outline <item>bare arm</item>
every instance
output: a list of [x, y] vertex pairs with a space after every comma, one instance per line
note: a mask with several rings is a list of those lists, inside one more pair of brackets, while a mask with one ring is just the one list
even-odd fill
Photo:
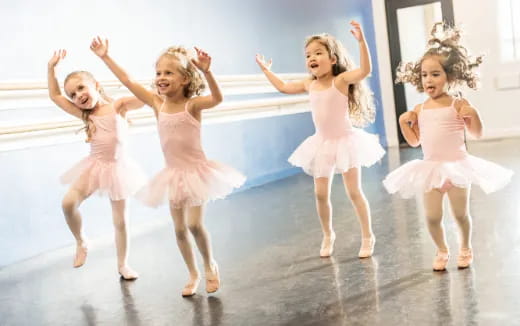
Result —
[[256, 54], [256, 61], [259, 66], [269, 81], [279, 92], [287, 94], [296, 94], [303, 93], [307, 91], [307, 86], [308, 81], [304, 80], [293, 82], [285, 82], [279, 78], [276, 74], [271, 71], [270, 68], [272, 64], [272, 59], [266, 62], [263, 56]]
[[124, 97], [120, 98], [115, 101], [114, 102], [114, 108], [117, 112], [123, 116], [125, 116], [126, 112], [144, 107], [144, 103], [136, 97], [131, 96], [129, 97]]
[[154, 105], [154, 101], [160, 100], [159, 96], [153, 92], [145, 88], [139, 83], [130, 77], [123, 68], [118, 65], [108, 54], [108, 40], [102, 40], [99, 36], [92, 41], [90, 48], [98, 57], [100, 57], [103, 61], [119, 80], [140, 100], [144, 103], [156, 110]]
[[223, 96], [219, 86], [210, 70], [211, 61], [211, 57], [207, 53], [200, 49], [196, 48], [195, 49], [197, 52], [197, 59], [191, 61], [204, 75], [208, 85], [210, 91], [210, 95], [204, 96], [199, 96], [195, 98], [190, 101], [191, 108], [195, 111], [199, 111], [204, 109], [208, 109], [214, 107], [223, 101]]
[[66, 54], [66, 50], [56, 50], [48, 63], [48, 90], [50, 99], [59, 107], [66, 112], [78, 118], [82, 118], [82, 114], [81, 110], [77, 107], [69, 100], [64, 96], [62, 94], [57, 80], [55, 76], [55, 69], [57, 65], [61, 60], [65, 58]]
[[478, 110], [472, 106], [467, 100], [463, 99], [461, 101], [457, 101], [456, 107], [459, 117], [463, 119], [466, 127], [468, 131], [471, 135], [477, 139], [481, 138], [483, 133], [483, 125]]
[[413, 147], [416, 147], [420, 145], [420, 132], [418, 124], [418, 120], [417, 111], [420, 106], [416, 106], [416, 108], [412, 111], [408, 111], [402, 114], [399, 118], [399, 124], [403, 135], [408, 144]]
[[372, 67], [370, 55], [362, 29], [359, 23], [352, 21], [351, 24], [354, 28], [350, 31], [358, 41], [360, 49], [360, 64], [359, 68], [341, 73], [339, 76], [339, 81], [347, 85], [356, 83], [367, 77], [372, 71]]

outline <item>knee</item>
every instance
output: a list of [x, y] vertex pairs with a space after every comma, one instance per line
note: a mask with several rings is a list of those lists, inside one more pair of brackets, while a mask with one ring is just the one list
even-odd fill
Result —
[[467, 214], [457, 214], [454, 216], [456, 220], [460, 223], [467, 223], [471, 221], [471, 217]]
[[185, 227], [176, 227], [175, 230], [176, 239], [180, 241], [183, 241], [187, 239], [187, 228]]
[[436, 226], [441, 224], [442, 222], [442, 218], [443, 218], [442, 214], [427, 214], [426, 218], [427, 222], [430, 226]]
[[121, 219], [114, 219], [114, 226], [116, 230], [121, 231], [126, 229], [126, 220], [123, 218], [119, 218]]
[[329, 197], [327, 193], [326, 192], [322, 192], [318, 191], [315, 190], [315, 199], [319, 202], [327, 202], [329, 199]]
[[203, 227], [201, 223], [190, 223], [188, 226], [189, 229], [191, 233], [195, 236], [199, 235], [202, 232], [203, 228]]
[[73, 212], [76, 208], [78, 205], [78, 201], [73, 198], [72, 198], [69, 196], [65, 196], [62, 201], [62, 209], [65, 214], [69, 214]]
[[364, 197], [360, 189], [356, 189], [352, 190], [348, 190], [347, 194], [351, 201], [356, 202], [363, 200]]

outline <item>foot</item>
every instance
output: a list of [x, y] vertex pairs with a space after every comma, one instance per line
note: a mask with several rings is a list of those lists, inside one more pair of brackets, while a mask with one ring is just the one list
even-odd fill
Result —
[[469, 267], [473, 261], [473, 256], [472, 249], [470, 248], [462, 248], [459, 253], [458, 259], [457, 260], [457, 264], [459, 269], [464, 269]]
[[359, 258], [367, 258], [372, 256], [373, 255], [376, 239], [373, 235], [369, 238], [362, 238], [362, 242], [358, 255]]
[[206, 291], [209, 293], [213, 293], [217, 291], [219, 289], [220, 285], [220, 280], [218, 266], [215, 262], [213, 265], [212, 271], [208, 273], [207, 271], [206, 274]]
[[128, 281], [132, 280], [136, 280], [139, 276], [139, 274], [131, 268], [130, 267], [125, 265], [125, 266], [119, 268], [119, 273], [124, 280], [128, 280]]
[[438, 251], [434, 259], [433, 266], [433, 270], [436, 271], [445, 271], [448, 263], [449, 257], [450, 257], [449, 252], [439, 251]]
[[191, 278], [189, 282], [185, 285], [182, 291], [182, 295], [183, 297], [187, 297], [192, 296], [196, 294], [196, 291], [200, 282], [200, 278], [197, 276], [198, 277]]
[[334, 248], [334, 244], [336, 236], [334, 231], [332, 231], [329, 237], [325, 236], [323, 238], [320, 250], [320, 257], [329, 257], [332, 255]]
[[88, 247], [86, 243], [82, 243], [84, 244], [78, 244], [76, 248], [76, 252], [73, 264], [73, 267], [76, 268], [81, 267], [85, 263], [88, 251]]

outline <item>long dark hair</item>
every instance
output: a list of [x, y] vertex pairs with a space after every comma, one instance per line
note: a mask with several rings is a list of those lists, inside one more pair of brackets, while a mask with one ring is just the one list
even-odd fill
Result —
[[[375, 107], [373, 98], [373, 94], [366, 84], [364, 80], [349, 85], [348, 92], [349, 114], [354, 125], [361, 127], [374, 122], [375, 118]], [[315, 41], [323, 45], [326, 49], [330, 58], [335, 58], [336, 62], [332, 68], [332, 74], [336, 76], [345, 71], [349, 71], [355, 68], [354, 62], [348, 55], [341, 42], [331, 35], [325, 33], [309, 36], [305, 42], [305, 47], [309, 46], [309, 44]], [[312, 75], [313, 80], [317, 78]]]

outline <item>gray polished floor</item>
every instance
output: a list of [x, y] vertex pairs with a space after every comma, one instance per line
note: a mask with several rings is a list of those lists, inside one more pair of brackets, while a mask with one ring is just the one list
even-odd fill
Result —
[[457, 228], [452, 218], [447, 216], [445, 223], [453, 256], [446, 273], [432, 272], [431, 263], [435, 250], [424, 224], [420, 199], [405, 200], [386, 194], [380, 182], [389, 169], [421, 154], [415, 149], [391, 150], [380, 165], [364, 170], [363, 184], [372, 209], [374, 229], [378, 238], [374, 258], [361, 260], [356, 257], [360, 241], [359, 228], [351, 206], [344, 193], [340, 178], [336, 178], [333, 185], [334, 226], [337, 234], [336, 248], [332, 259], [318, 258], [321, 235], [313, 199], [312, 179], [302, 174], [234, 195], [227, 200], [209, 204], [207, 219], [222, 277], [222, 289], [214, 295], [207, 295], [202, 284], [197, 295], [188, 299], [179, 296], [187, 275], [175, 242], [170, 217], [133, 229], [131, 265], [141, 273], [141, 278], [134, 282], [120, 281], [116, 272], [115, 252], [111, 238], [95, 239], [86, 265], [79, 269], [72, 269], [72, 246], [0, 269], [0, 325], [380, 325], [520, 325], [520, 139], [470, 143], [471, 153], [514, 169], [516, 173], [511, 184], [500, 192], [485, 196], [478, 188], [472, 189], [471, 206], [474, 226], [473, 243], [476, 258], [472, 268], [458, 271], [455, 264], [457, 249]]

